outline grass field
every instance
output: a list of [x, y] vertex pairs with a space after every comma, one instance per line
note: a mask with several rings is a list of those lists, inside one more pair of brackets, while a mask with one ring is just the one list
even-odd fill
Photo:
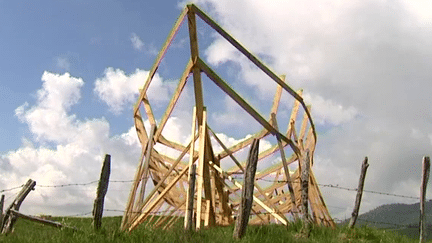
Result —
[[198, 232], [185, 232], [182, 228], [182, 222], [179, 222], [176, 226], [169, 230], [165, 231], [158, 229], [148, 229], [141, 227], [129, 233], [121, 232], [119, 228], [121, 217], [107, 217], [103, 218], [103, 222], [102, 229], [96, 233], [91, 226], [92, 218], [69, 218], [53, 218], [56, 220], [70, 226], [76, 227], [80, 231], [74, 232], [69, 229], [59, 229], [22, 219], [18, 219], [13, 233], [6, 236], [0, 234], [0, 242], [15, 242], [19, 243], [30, 242], [44, 242], [48, 243], [53, 242], [63, 243], [106, 242], [149, 242], [153, 243], [164, 242], [218, 242], [222, 243], [237, 242], [277, 243], [278, 242], [417, 242], [419, 241], [400, 236], [390, 231], [380, 230], [367, 227], [361, 227], [351, 230], [344, 227], [339, 227], [334, 230], [328, 228], [318, 227], [312, 227], [308, 239], [301, 231], [301, 223], [292, 223], [288, 227], [280, 225], [249, 226], [245, 236], [240, 240], [235, 240], [232, 238], [233, 226], [227, 227], [217, 227], [210, 229], [204, 229]]

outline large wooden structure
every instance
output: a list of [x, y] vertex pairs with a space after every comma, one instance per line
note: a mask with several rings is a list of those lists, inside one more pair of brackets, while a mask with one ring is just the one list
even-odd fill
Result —
[[[259, 153], [258, 164], [265, 167], [256, 173], [251, 218], [249, 224], [266, 224], [272, 222], [285, 224], [301, 215], [300, 169], [303, 160], [311, 157], [305, 162], [313, 164], [313, 154], [316, 143], [316, 134], [309, 107], [304, 103], [301, 91], [296, 92], [287, 85], [283, 77], [278, 76], [261, 62], [202, 11], [194, 5], [188, 5], [183, 11], [175, 24], [159, 54], [140, 93], [138, 100], [134, 108], [135, 127], [142, 146], [141, 159], [138, 166], [121, 226], [123, 230], [132, 230], [145, 221], [148, 226], [169, 228], [177, 219], [184, 219], [187, 212], [193, 210], [196, 229], [206, 226], [232, 224], [238, 208], [243, 180], [232, 178], [244, 172], [245, 161], [240, 161], [238, 155], [248, 148], [254, 139], [269, 139], [272, 135], [275, 144]], [[272, 107], [265, 116], [257, 111], [209, 67], [199, 54], [197, 36], [196, 15], [230, 43], [277, 84], [277, 88]], [[201, 74], [202, 73], [261, 125], [262, 130], [232, 146], [226, 146], [207, 123], [207, 111], [204, 102]], [[191, 57], [181, 77], [165, 113], [157, 124], [147, 94], [148, 88], [167, 50], [184, 20], [187, 19], [189, 33]], [[190, 76], [192, 77], [195, 105], [192, 120], [192, 131], [191, 140], [187, 145], [166, 139], [162, 133]], [[310, 171], [309, 188], [309, 203], [312, 220], [318, 224], [334, 227], [334, 222], [329, 214], [312, 171]], [[281, 96], [284, 92], [294, 98], [287, 130], [282, 130], [278, 127], [277, 116]], [[189, 169], [196, 163], [196, 191], [188, 193]], [[157, 145], [167, 147], [177, 151], [180, 155], [175, 157], [164, 154], [157, 150]], [[280, 155], [279, 160], [272, 163], [262, 161], [276, 154]], [[144, 125], [143, 112], [152, 126], [148, 132]], [[225, 163], [231, 163], [235, 166], [227, 170], [222, 169]], [[191, 203], [187, 203], [189, 199], [194, 199], [193, 208], [188, 208]], [[154, 186], [148, 186], [150, 192], [145, 189], [150, 180]], [[222, 151], [215, 152], [215, 146], [222, 147]]]

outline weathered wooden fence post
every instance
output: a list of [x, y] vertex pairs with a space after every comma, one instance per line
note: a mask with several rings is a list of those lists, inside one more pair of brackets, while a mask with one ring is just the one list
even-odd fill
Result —
[[369, 166], [368, 161], [368, 157], [365, 157], [365, 158], [362, 164], [360, 178], [359, 177], [359, 182], [355, 204], [350, 221], [348, 227], [352, 229], [353, 228], [355, 224], [357, 219], [361, 201], [362, 197], [363, 190], [365, 177], [366, 175], [367, 169]]
[[4, 213], [3, 208], [4, 210], [4, 203], [5, 197], [4, 193], [1, 197], [0, 204], [0, 233], [1, 231], [1, 226], [3, 221]]
[[187, 212], [184, 226], [186, 230], [191, 231], [193, 226], [193, 216], [195, 187], [196, 173], [196, 164], [193, 164], [191, 170], [188, 186], [189, 186], [188, 191]]
[[16, 223], [17, 217], [10, 211], [13, 210], [18, 211], [23, 201], [29, 193], [29, 192], [35, 188], [36, 182], [31, 179], [30, 178], [19, 193], [18, 195], [5, 212], [1, 226], [1, 231], [3, 234], [7, 234], [11, 232], [13, 228], [15, 221]]
[[424, 158], [423, 156], [422, 176], [420, 196], [420, 226], [419, 224], [420, 237], [419, 241], [421, 243], [426, 241], [426, 226], [425, 205], [425, 201], [427, 185], [429, 177], [430, 171], [430, 160], [429, 156], [425, 156]]
[[252, 207], [254, 186], [255, 176], [258, 158], [259, 148], [259, 139], [254, 139], [249, 152], [244, 179], [244, 185], [243, 185], [241, 202], [239, 210], [239, 214], [236, 222], [233, 237], [240, 240], [246, 231], [247, 226], [249, 219], [250, 212]]
[[309, 220], [308, 207], [308, 199], [309, 201], [308, 194], [309, 179], [310, 163], [310, 152], [308, 148], [304, 153], [301, 169], [301, 189], [302, 209], [302, 219], [305, 225], [306, 224], [307, 224]]
[[95, 198], [94, 205], [92, 213], [94, 218], [93, 219], [93, 224], [95, 229], [97, 230], [101, 228], [103, 211], [104, 203], [104, 199], [107, 192], [108, 188], [110, 173], [110, 167], [111, 157], [108, 153], [107, 155], [106, 153], [102, 168], [101, 173], [100, 179], [98, 184], [96, 200]]

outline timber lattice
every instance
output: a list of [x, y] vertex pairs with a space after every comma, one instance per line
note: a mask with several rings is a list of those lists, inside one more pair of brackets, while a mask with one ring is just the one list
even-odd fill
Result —
[[[183, 219], [188, 209], [187, 198], [194, 197], [194, 206], [193, 210], [196, 229], [209, 226], [232, 224], [239, 205], [242, 183], [231, 176], [243, 173], [245, 162], [238, 159], [238, 154], [247, 149], [255, 138], [262, 139], [273, 135], [277, 143], [259, 153], [259, 163], [270, 156], [280, 155], [280, 162], [270, 164], [263, 170], [256, 172], [255, 187], [250, 224], [265, 224], [273, 222], [287, 224], [289, 220], [296, 219], [301, 212], [300, 166], [303, 159], [310, 157], [308, 163], [313, 164], [313, 156], [316, 144], [316, 132], [310, 113], [311, 108], [304, 103], [301, 90], [296, 92], [286, 83], [283, 76], [279, 77], [195, 5], [191, 4], [186, 6], [179, 17], [157, 57], [139, 96], [138, 101], [134, 107], [134, 118], [136, 130], [142, 146], [141, 158], [135, 176], [121, 225], [122, 229], [130, 231], [146, 221], [148, 226], [169, 228], [176, 220]], [[197, 37], [196, 16], [217, 32], [276, 83], [277, 87], [272, 106], [267, 119], [258, 112], [209, 67], [199, 54]], [[262, 126], [262, 130], [230, 147], [225, 145], [207, 123], [207, 110], [204, 104], [201, 74], [203, 73]], [[165, 113], [157, 125], [147, 94], [153, 78], [174, 37], [186, 18], [188, 23], [191, 56]], [[166, 139], [162, 134], [165, 127], [190, 76], [193, 76], [193, 81], [195, 104], [192, 120], [192, 142], [183, 144]], [[334, 223], [328, 211], [313, 173], [311, 169], [309, 183], [309, 204], [312, 219], [315, 223], [333, 227]], [[280, 130], [277, 123], [277, 114], [283, 91], [294, 98], [290, 119], [285, 133]], [[188, 194], [189, 169], [196, 163], [196, 189], [192, 196]], [[181, 155], [173, 157], [157, 150], [157, 145], [162, 145], [177, 151]], [[150, 132], [145, 129], [142, 113], [146, 115], [151, 125]], [[145, 192], [149, 178], [154, 185], [151, 192]], [[156, 218], [158, 210], [169, 210], [169, 214]], [[228, 161], [236, 165], [228, 170], [222, 169]], [[221, 151], [215, 153], [215, 146], [222, 147]], [[263, 179], [271, 183], [259, 183]]]

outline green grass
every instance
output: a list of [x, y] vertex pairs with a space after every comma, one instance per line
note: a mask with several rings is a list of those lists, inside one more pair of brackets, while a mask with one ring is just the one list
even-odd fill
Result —
[[57, 218], [53, 219], [68, 225], [78, 228], [79, 232], [74, 232], [69, 229], [59, 229], [22, 219], [18, 219], [13, 233], [6, 236], [0, 234], [0, 242], [17, 242], [21, 243], [30, 242], [34, 243], [39, 242], [78, 243], [93, 242], [148, 242], [152, 243], [165, 242], [218, 242], [222, 243], [237, 242], [275, 243], [282, 242], [418, 242], [418, 240], [413, 240], [390, 231], [376, 229], [363, 226], [352, 230], [343, 227], [339, 227], [333, 230], [329, 228], [312, 226], [308, 238], [302, 231], [302, 226], [300, 222], [292, 223], [287, 227], [279, 225], [249, 226], [245, 236], [240, 240], [235, 240], [232, 238], [233, 226], [225, 227], [216, 227], [209, 229], [204, 229], [197, 232], [185, 232], [182, 228], [182, 221], [170, 230], [164, 231], [160, 229], [147, 229], [142, 226], [129, 233], [121, 232], [119, 228], [121, 217], [105, 217], [103, 220], [103, 225], [101, 230], [97, 232], [94, 231], [91, 224], [91, 218]]

